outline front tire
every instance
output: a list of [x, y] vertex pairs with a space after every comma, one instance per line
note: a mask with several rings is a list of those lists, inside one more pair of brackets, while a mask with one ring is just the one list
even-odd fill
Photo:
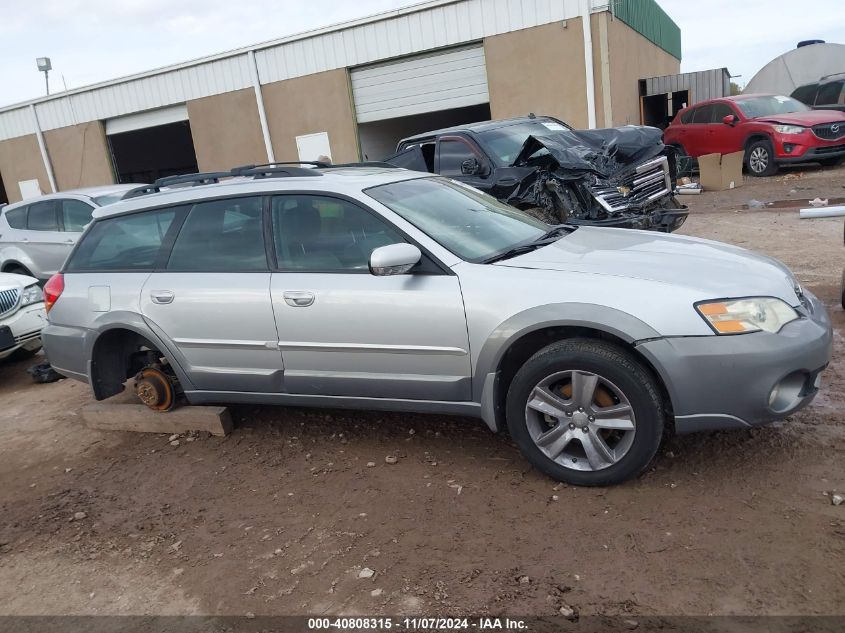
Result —
[[753, 142], [746, 150], [745, 157], [746, 166], [750, 175], [757, 177], [761, 177], [772, 176], [778, 171], [778, 167], [774, 159], [774, 151], [770, 141], [761, 139]]
[[639, 475], [653, 459], [662, 438], [665, 421], [663, 401], [654, 378], [633, 355], [617, 345], [593, 339], [569, 339], [549, 345], [532, 356], [518, 371], [508, 390], [506, 409], [508, 429], [525, 457], [540, 471], [557, 480], [576, 485], [597, 486], [617, 484]]

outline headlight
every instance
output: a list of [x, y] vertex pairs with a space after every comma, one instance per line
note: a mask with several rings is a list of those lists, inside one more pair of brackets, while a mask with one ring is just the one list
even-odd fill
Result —
[[737, 334], [760, 331], [776, 333], [786, 324], [798, 318], [797, 312], [790, 306], [780, 299], [765, 297], [732, 299], [695, 304], [696, 308], [700, 314], [714, 330], [718, 334]]
[[21, 294], [21, 298], [20, 302], [21, 306], [29, 305], [38, 302], [43, 301], [43, 296], [41, 288], [36, 284], [26, 287]]
[[806, 128], [800, 126], [788, 125], [775, 125], [774, 128], [776, 132], [783, 134], [800, 134], [804, 132]]

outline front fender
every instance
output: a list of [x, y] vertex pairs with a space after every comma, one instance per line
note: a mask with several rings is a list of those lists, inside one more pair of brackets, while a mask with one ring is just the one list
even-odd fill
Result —
[[602, 305], [579, 303], [557, 303], [533, 307], [510, 317], [499, 325], [488, 337], [479, 354], [473, 377], [473, 396], [482, 406], [482, 418], [494, 432], [500, 427], [496, 412], [497, 375], [502, 359], [509, 348], [522, 337], [533, 332], [553, 327], [581, 327], [606, 333], [632, 344], [640, 340], [660, 338], [660, 334], [645, 322], [625, 312]]

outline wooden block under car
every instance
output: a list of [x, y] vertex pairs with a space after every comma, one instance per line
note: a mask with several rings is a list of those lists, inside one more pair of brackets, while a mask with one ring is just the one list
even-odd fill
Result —
[[232, 422], [228, 407], [212, 406], [180, 406], [168, 412], [153, 411], [145, 405], [137, 403], [114, 402], [111, 399], [86, 405], [80, 410], [87, 427], [103, 430], [115, 430], [156, 433], [183, 433], [189, 431], [205, 431], [217, 436], [226, 436], [232, 430]]

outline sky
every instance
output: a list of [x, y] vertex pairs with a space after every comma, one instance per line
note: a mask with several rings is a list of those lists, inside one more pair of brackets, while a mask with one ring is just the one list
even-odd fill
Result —
[[[0, 87], [0, 106], [44, 95], [44, 76], [37, 71], [35, 57], [46, 56], [52, 58], [51, 91], [55, 92], [176, 63], [408, 5], [415, 0], [104, 0], [0, 0]], [[681, 28], [683, 53], [682, 72], [727, 66], [739, 84], [745, 84], [766, 62], [794, 47], [799, 40], [816, 38], [844, 44], [845, 18], [841, 0], [657, 0]]]

